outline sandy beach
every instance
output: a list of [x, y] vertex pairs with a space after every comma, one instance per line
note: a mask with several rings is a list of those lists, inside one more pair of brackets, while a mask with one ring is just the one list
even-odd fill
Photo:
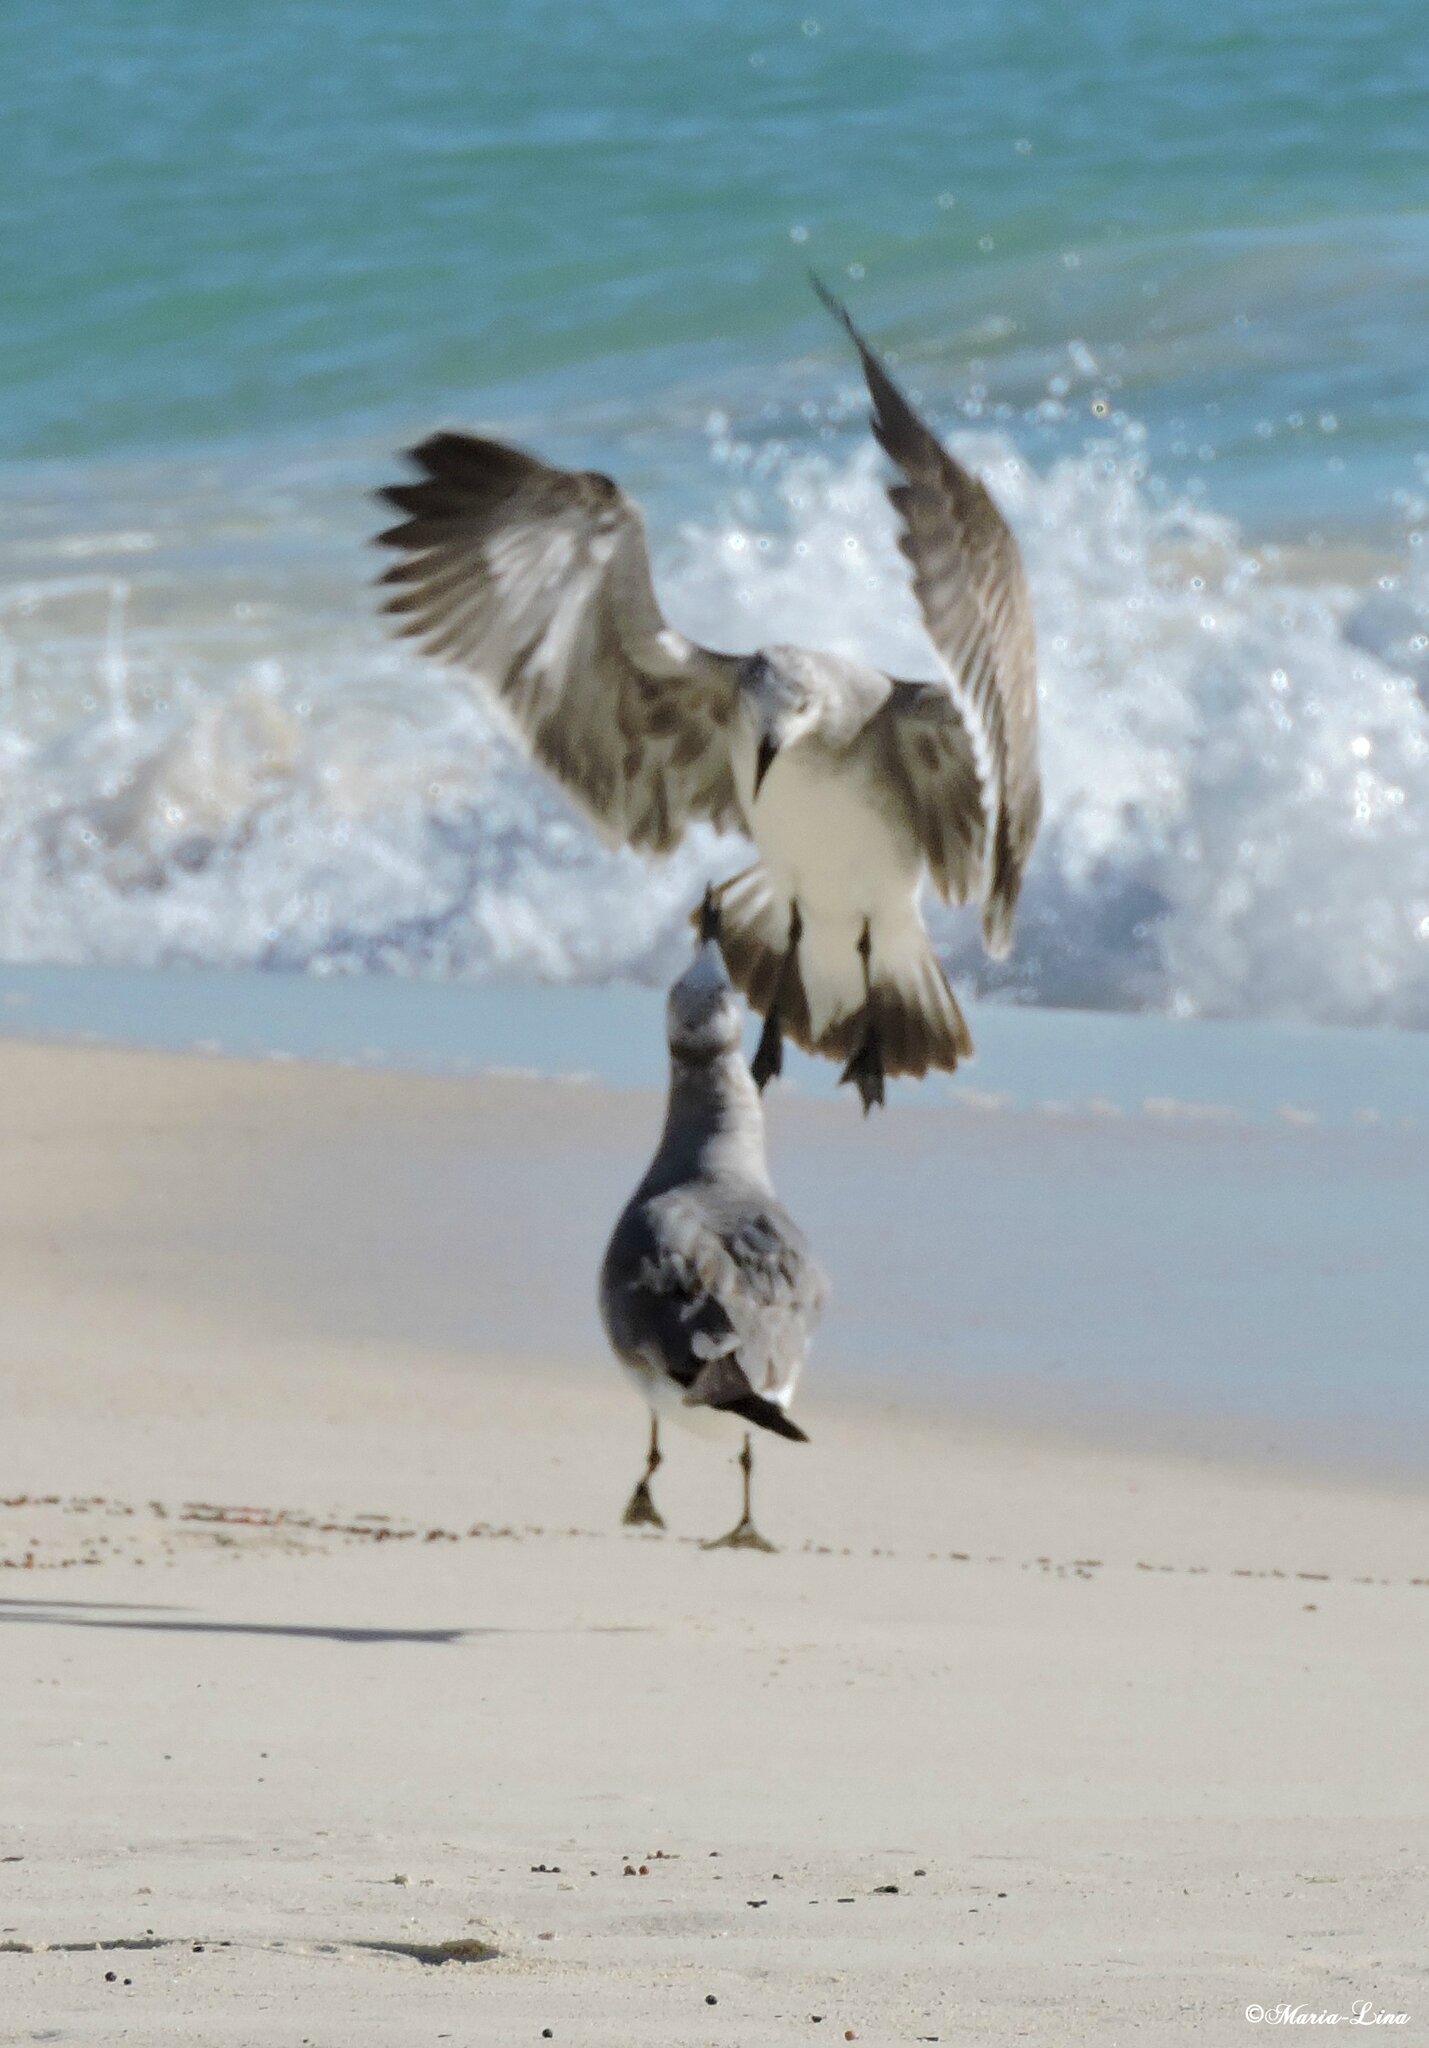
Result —
[[[737, 1478], [723, 1451], [676, 1439], [657, 1487], [668, 1535], [623, 1532], [618, 1509], [641, 1461], [642, 1417], [590, 1326], [547, 1359], [522, 1341], [502, 1291], [543, 1225], [537, 1189], [572, 1209], [571, 1259], [596, 1249], [656, 1118], [654, 1098], [525, 1080], [431, 1080], [287, 1065], [11, 1045], [3, 1050], [0, 1654], [0, 2041], [283, 2044], [559, 2042], [657, 2048], [796, 2043], [1234, 2041], [1250, 2006], [1409, 2012], [1411, 2037], [1429, 2014], [1423, 1943], [1429, 1516], [1421, 1489], [1020, 1430], [845, 1382], [821, 1384], [817, 1352], [799, 1412], [814, 1442], [761, 1453], [760, 1509], [777, 1557], [700, 1550], [733, 1517]], [[786, 1116], [777, 1142], [795, 1171], [840, 1105]], [[531, 1178], [508, 1170], [517, 1133]]]
[[[0, 69], [0, 2048], [1134, 2048], [1380, 2025], [1429, 2037], [1429, 36], [1412, 0], [1359, 9], [10, 0]], [[802, 1240], [831, 1283], [791, 1416], [809, 1440], [757, 1440], [753, 1516], [772, 1553], [711, 1547], [741, 1513], [740, 1444], [665, 1430], [654, 1494], [667, 1526], [628, 1528], [650, 1422], [596, 1308], [611, 1228], [646, 1173], [666, 1110], [670, 992], [718, 903], [789, 1230], [750, 1192], [751, 1139], [621, 1239], [608, 1296], [626, 1356], [704, 1395], [781, 1397], [816, 1293]], [[673, 1051], [736, 1038], [677, 998]], [[676, 1132], [716, 1129], [730, 1098], [717, 1072]]]

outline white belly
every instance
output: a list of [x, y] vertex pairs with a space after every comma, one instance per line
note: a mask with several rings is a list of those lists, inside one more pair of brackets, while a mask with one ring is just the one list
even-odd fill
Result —
[[820, 745], [795, 745], [776, 756], [755, 799], [751, 775], [744, 807], [770, 880], [799, 902], [803, 914], [829, 915], [858, 924], [916, 896], [921, 863], [911, 833], [899, 833], [885, 811], [878, 807], [863, 774], [849, 771]]
[[798, 906], [802, 924], [800, 963], [816, 1035], [838, 1018], [861, 1009], [867, 996], [859, 944], [867, 929], [872, 949], [868, 971], [877, 981], [882, 963], [924, 944], [918, 900], [922, 861], [912, 830], [898, 825], [877, 802], [864, 776], [816, 743], [792, 746], [776, 755], [754, 799], [752, 757], [746, 780], [735, 763], [744, 810], [775, 894]]

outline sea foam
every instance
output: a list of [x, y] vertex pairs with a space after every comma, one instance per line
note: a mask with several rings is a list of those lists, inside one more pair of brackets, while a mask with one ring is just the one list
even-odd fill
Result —
[[[708, 875], [736, 869], [748, 850], [701, 828], [664, 864], [610, 850], [530, 765], [480, 686], [389, 641], [376, 620], [350, 512], [267, 591], [254, 564], [216, 566], [188, 534], [182, 559], [140, 511], [29, 556], [0, 590], [0, 950], [10, 960], [243, 963], [484, 978], [660, 979], [683, 954], [686, 915]], [[1420, 570], [1418, 505], [1405, 506], [1404, 568], [1254, 545], [1201, 502], [1156, 488], [1136, 422], [1113, 420], [1097, 440], [1037, 472], [995, 422], [957, 435], [1012, 519], [1024, 547], [1039, 623], [1046, 814], [1009, 963], [986, 962], [971, 913], [933, 909], [935, 936], [954, 976], [1023, 1002], [1329, 1021], [1429, 1025], [1429, 581]], [[715, 418], [698, 501], [715, 516], [656, 534], [657, 580], [671, 619], [718, 646], [798, 638], [877, 661], [906, 677], [933, 674], [873, 450], [813, 452], [737, 439]], [[307, 542], [300, 501], [264, 507], [267, 559], [283, 565], [289, 529]]]

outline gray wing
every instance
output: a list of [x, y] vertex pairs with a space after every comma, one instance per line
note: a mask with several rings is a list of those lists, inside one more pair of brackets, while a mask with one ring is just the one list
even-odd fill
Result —
[[722, 827], [742, 823], [729, 762], [728, 734], [736, 699], [737, 659], [700, 648], [666, 625], [655, 598], [640, 512], [608, 477], [556, 469], [512, 447], [455, 433], [440, 433], [411, 452], [423, 478], [380, 494], [406, 516], [378, 538], [405, 556], [380, 579], [397, 590], [384, 607], [427, 652], [470, 668], [500, 694], [541, 762], [582, 805], [610, 841], [664, 852], [677, 843], [690, 820], [703, 817]]
[[[915, 816], [928, 822], [966, 799], [963, 745], [950, 729], [940, 739], [938, 726], [964, 728], [979, 787], [979, 828], [974, 835], [953, 824], [951, 837], [969, 848], [975, 836], [980, 845], [984, 937], [991, 952], [1001, 956], [1010, 945], [1017, 899], [1042, 812], [1038, 763], [1035, 629], [1030, 595], [1018, 544], [986, 488], [951, 456], [913, 410], [840, 305], [815, 281], [816, 289], [858, 347], [872, 404], [872, 431], [906, 479], [888, 492], [903, 527], [899, 545], [912, 566], [914, 592], [947, 678], [948, 691], [919, 691], [889, 706], [894, 746], [916, 791]], [[944, 893], [967, 894], [958, 878], [973, 880], [965, 860], [950, 859], [947, 822], [924, 838], [930, 865]]]
[[[714, 1203], [686, 1187], [646, 1200], [626, 1213], [607, 1257], [603, 1288], [607, 1319], [618, 1348], [642, 1353], [698, 1400], [744, 1413], [739, 1396], [750, 1391], [765, 1408], [792, 1390], [824, 1303], [827, 1283], [798, 1228], [774, 1200]], [[750, 1418], [779, 1427], [760, 1413]]]

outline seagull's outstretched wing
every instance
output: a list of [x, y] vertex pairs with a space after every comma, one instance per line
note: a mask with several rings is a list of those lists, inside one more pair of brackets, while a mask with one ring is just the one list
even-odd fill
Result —
[[[872, 431], [906, 479], [888, 492], [904, 528], [899, 543], [913, 570], [913, 586], [928, 633], [947, 675], [949, 696], [940, 710], [935, 690], [895, 696], [889, 707], [909, 780], [917, 793], [916, 816], [932, 820], [958, 799], [963, 752], [950, 735], [938, 743], [938, 723], [957, 718], [965, 728], [980, 790], [983, 825], [981, 860], [984, 934], [989, 950], [1000, 957], [1010, 946], [1016, 902], [1041, 815], [1034, 623], [1030, 595], [1017, 542], [985, 487], [952, 457], [915, 413], [839, 303], [814, 279], [815, 287], [859, 351], [872, 403]], [[946, 894], [968, 894], [958, 862], [944, 858], [950, 820], [924, 841], [935, 879]], [[941, 786], [947, 771], [942, 756], [953, 768], [945, 799]]]
[[661, 852], [673, 847], [692, 818], [728, 825], [741, 822], [729, 761], [728, 732], [736, 697], [737, 659], [700, 648], [666, 625], [655, 598], [640, 511], [611, 480], [599, 474], [561, 471], [511, 447], [455, 433], [439, 433], [411, 452], [423, 478], [381, 493], [405, 518], [378, 538], [406, 555], [380, 579], [397, 589], [385, 607], [427, 651], [471, 669], [501, 695], [540, 761], [584, 807], [609, 840]]

